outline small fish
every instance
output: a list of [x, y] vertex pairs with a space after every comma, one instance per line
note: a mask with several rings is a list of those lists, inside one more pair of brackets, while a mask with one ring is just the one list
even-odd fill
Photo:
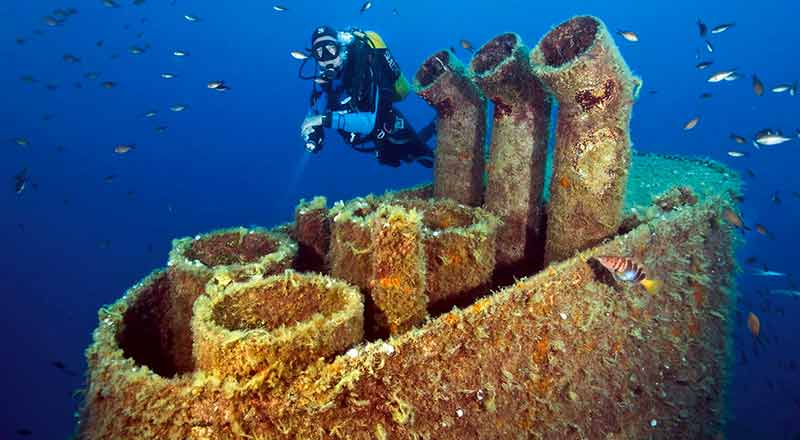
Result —
[[30, 141], [26, 138], [22, 137], [18, 137], [14, 139], [14, 143], [21, 147], [26, 147], [30, 145]]
[[398, 10], [396, 9], [398, 8], [393, 8], [392, 10], [392, 14], [396, 16], [399, 16], [400, 15]]
[[368, 0], [367, 1], [363, 3], [360, 9], [360, 13], [363, 13], [370, 9], [372, 6], [372, 2]]
[[165, 133], [168, 127], [166, 126], [156, 126], [154, 129], [155, 132], [159, 134]]
[[782, 144], [791, 140], [791, 138], [786, 137], [779, 133], [775, 132], [767, 131], [768, 132], [759, 133], [754, 141], [757, 144], [765, 146], [773, 146]]
[[705, 40], [704, 39], [706, 48], [709, 53], [713, 53], [714, 49], [712, 45], [709, 40]]
[[766, 269], [760, 270], [756, 270], [752, 272], [751, 271], [751, 275], [757, 276], [770, 277], [786, 277], [787, 275], [786, 273], [769, 270], [765, 268]]
[[701, 70], [705, 69], [709, 67], [713, 64], [713, 61], [703, 61], [698, 63], [697, 63], [695, 67], [699, 70]]
[[85, 74], [84, 73], [84, 78], [88, 80], [96, 80], [99, 76], [100, 74], [97, 72], [89, 72]]
[[104, 182], [108, 184], [112, 183], [116, 180], [117, 176], [116, 174], [112, 174], [104, 177]]
[[760, 333], [760, 321], [758, 317], [752, 312], [748, 313], [747, 325], [749, 330], [753, 337], [758, 337]]
[[97, 48], [103, 47], [104, 43], [104, 40], [97, 40], [95, 44]]
[[189, 53], [185, 51], [181, 50], [174, 50], [173, 53], [174, 56], [179, 57], [185, 57], [189, 55]]
[[16, 37], [15, 41], [17, 45], [24, 45], [26, 42], [25, 38], [21, 37]]
[[192, 22], [196, 22], [200, 21], [200, 18], [196, 16], [192, 15], [184, 15], [184, 17], [187, 21]]
[[770, 90], [774, 93], [783, 93], [789, 91], [791, 95], [792, 93], [793, 95], [792, 89], [793, 91], [793, 84], [779, 84]]
[[686, 130], [690, 130], [694, 128], [698, 123], [700, 119], [700, 116], [696, 116], [688, 121], [683, 125], [683, 129]]
[[599, 256], [594, 258], [605, 268], [611, 272], [617, 281], [632, 283], [640, 283], [645, 289], [649, 293], [653, 295], [656, 294], [662, 285], [662, 281], [647, 278], [646, 274], [642, 266], [630, 257], [614, 256]]
[[745, 261], [746, 264], [753, 264], [757, 261], [757, 257], [755, 256], [749, 256]]
[[55, 27], [64, 22], [51, 16], [47, 16], [43, 18], [44, 23], [48, 26], [51, 27]]
[[742, 152], [734, 150], [731, 150], [727, 152], [727, 154], [728, 156], [736, 158], [739, 158], [747, 156], [747, 153]]
[[800, 290], [780, 289], [773, 289], [769, 291], [769, 292], [773, 294], [786, 296], [790, 296], [800, 298]]
[[212, 81], [208, 82], [207, 87], [207, 88], [221, 92], [226, 91], [231, 89], [225, 84], [223, 80], [218, 80], [216, 81]]
[[107, 7], [114, 8], [119, 8], [120, 6], [116, 1], [112, 0], [103, 0], [103, 4]]
[[752, 84], [753, 90], [757, 97], [758, 96], [762, 96], [764, 92], [764, 86], [763, 84], [755, 74], [753, 74], [752, 79]]
[[158, 113], [154, 109], [143, 114], [142, 116], [146, 118], [152, 118], [156, 116]]
[[278, 12], [283, 12], [288, 11], [288, 8], [282, 5], [274, 5], [272, 9]]
[[780, 205], [782, 202], [781, 197], [780, 199], [779, 193], [780, 192], [776, 191], [771, 195], [770, 199], [772, 203], [776, 205]]
[[70, 376], [77, 376], [77, 373], [67, 368], [65, 364], [63, 362], [59, 361], [54, 361], [50, 364], [54, 367], [60, 370], [66, 374]]
[[618, 30], [617, 33], [619, 35], [629, 42], [637, 42], [639, 41], [639, 37], [636, 33], [632, 31], [628, 31]]
[[737, 80], [741, 78], [741, 76], [739, 73], [735, 72], [732, 73], [732, 74], [724, 78], [724, 81], [733, 81]]
[[731, 225], [741, 230], [750, 230], [750, 228], [745, 225], [741, 217], [734, 211], [730, 207], [725, 207], [722, 212], [722, 216], [725, 221]]
[[712, 96], [712, 94], [710, 93], [704, 92], [698, 97], [701, 99], [710, 99]]
[[106, 81], [101, 83], [101, 86], [106, 89], [111, 89], [115, 87], [117, 85], [116, 82], [112, 81]]
[[28, 179], [28, 168], [23, 168], [20, 172], [16, 174], [14, 178], [15, 184], [15, 193], [19, 195], [25, 190]]
[[792, 192], [792, 196], [798, 199], [800, 199], [800, 192], [794, 191]]
[[699, 19], [698, 18], [697, 22], [699, 34], [701, 38], [704, 38], [707, 34], [707, 26]]
[[290, 52], [290, 54], [294, 59], [299, 60], [303, 60], [308, 59], [309, 55], [304, 52], [296, 50]]
[[28, 74], [20, 76], [20, 80], [26, 83], [32, 84], [38, 82], [32, 75]]
[[114, 148], [114, 152], [117, 154], [124, 154], [129, 152], [135, 149], [136, 148], [135, 144], [119, 144]]
[[143, 48], [136, 46], [132, 46], [129, 48], [129, 52], [134, 55], [139, 55], [143, 53], [144, 53], [145, 50]]
[[181, 112], [187, 109], [187, 106], [182, 104], [175, 104], [169, 107], [172, 112]]
[[725, 23], [717, 26], [711, 29], [711, 33], [714, 34], [718, 34], [726, 31], [731, 28], [736, 24], [732, 23]]
[[64, 54], [62, 57], [63, 61], [69, 63], [74, 63], [72, 64], [80, 63], [81, 59], [71, 54]]
[[707, 80], [708, 82], [715, 83], [720, 82], [724, 80], [735, 73], [735, 69], [731, 69], [733, 70], [724, 70], [716, 73], [710, 76]]
[[16, 434], [20, 436], [30, 436], [34, 433], [29, 429], [25, 428], [21, 428], [16, 430]]
[[768, 231], [766, 227], [760, 224], [755, 224], [755, 229], [758, 233], [771, 239], [774, 239], [774, 236]]
[[745, 138], [741, 136], [734, 133], [732, 133], [728, 136], [738, 144], [746, 144], [747, 142]]
[[461, 39], [460, 42], [461, 47], [471, 53], [474, 53], [474, 48], [472, 44], [468, 41], [464, 39]]
[[161, 78], [166, 79], [172, 79], [176, 77], [177, 76], [176, 74], [167, 72], [164, 72], [160, 74]]
[[83, 87], [82, 83], [81, 83], [78, 81], [74, 82], [73, 81], [73, 86], [78, 89], [82, 89]]

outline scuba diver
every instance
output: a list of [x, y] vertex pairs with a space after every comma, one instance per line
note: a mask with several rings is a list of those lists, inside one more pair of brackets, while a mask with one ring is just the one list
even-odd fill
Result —
[[310, 55], [319, 67], [315, 76], [304, 76], [302, 72], [308, 57], [300, 67], [299, 78], [314, 80], [310, 101], [310, 109], [301, 126], [301, 134], [307, 150], [313, 153], [321, 151], [324, 139], [324, 128], [335, 128], [347, 143], [356, 151], [375, 154], [380, 164], [397, 167], [403, 162], [407, 163], [416, 162], [428, 168], [433, 166], [434, 151], [425, 142], [434, 134], [435, 128], [433, 121], [419, 133], [415, 132], [410, 123], [393, 105], [405, 98], [411, 87], [378, 33], [360, 31], [356, 29], [340, 32], [328, 26], [320, 26], [312, 32]]

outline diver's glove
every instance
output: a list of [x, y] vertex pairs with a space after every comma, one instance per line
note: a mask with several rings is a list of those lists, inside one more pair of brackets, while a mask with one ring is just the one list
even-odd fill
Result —
[[324, 119], [324, 115], [310, 115], [306, 117], [301, 125], [301, 137], [305, 138], [313, 131], [315, 127], [319, 126], [323, 126]]

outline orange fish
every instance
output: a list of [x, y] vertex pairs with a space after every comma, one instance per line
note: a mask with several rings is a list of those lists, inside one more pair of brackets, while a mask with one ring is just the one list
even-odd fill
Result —
[[750, 312], [748, 316], [747, 324], [751, 334], [755, 337], [758, 337], [760, 333], [760, 321], [758, 317], [754, 313]]
[[570, 182], [568, 178], [566, 177], [561, 177], [559, 180], [559, 185], [565, 189], [568, 189], [570, 185]]
[[599, 256], [594, 258], [605, 268], [611, 272], [618, 281], [635, 283], [638, 282], [644, 287], [647, 292], [654, 295], [658, 292], [663, 283], [661, 281], [647, 278], [646, 272], [640, 264], [630, 257], [614, 256]]
[[726, 222], [727, 222], [733, 226], [742, 230], [750, 230], [750, 228], [746, 226], [740, 216], [734, 211], [731, 208], [725, 207], [722, 212], [722, 215]]

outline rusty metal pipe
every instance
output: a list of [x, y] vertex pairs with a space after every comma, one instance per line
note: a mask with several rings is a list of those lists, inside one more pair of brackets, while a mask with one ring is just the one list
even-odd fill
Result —
[[621, 222], [623, 201], [630, 163], [631, 147], [629, 128], [633, 101], [639, 80], [632, 75], [607, 29], [600, 19], [590, 16], [578, 16], [564, 22], [545, 35], [530, 55], [534, 71], [555, 96], [559, 103], [555, 146], [553, 178], [551, 182], [545, 250], [545, 262], [562, 260], [615, 234]]
[[474, 83], [461, 61], [451, 51], [439, 51], [425, 61], [415, 75], [415, 88], [418, 94], [437, 111], [437, 146], [434, 175], [434, 197], [448, 197], [468, 206], [480, 206], [483, 198], [483, 177], [485, 160], [483, 149], [486, 132], [486, 101]]
[[533, 75], [528, 57], [530, 49], [523, 44], [521, 37], [515, 33], [504, 33], [491, 40], [478, 50], [471, 62], [470, 67], [475, 74], [475, 81], [486, 97], [494, 103], [494, 111], [487, 176], [485, 207], [500, 217], [503, 223], [498, 231], [497, 254], [497, 264], [511, 265], [530, 255], [530, 250], [543, 240], [541, 222], [543, 213], [542, 202], [551, 100], [540, 81]]

